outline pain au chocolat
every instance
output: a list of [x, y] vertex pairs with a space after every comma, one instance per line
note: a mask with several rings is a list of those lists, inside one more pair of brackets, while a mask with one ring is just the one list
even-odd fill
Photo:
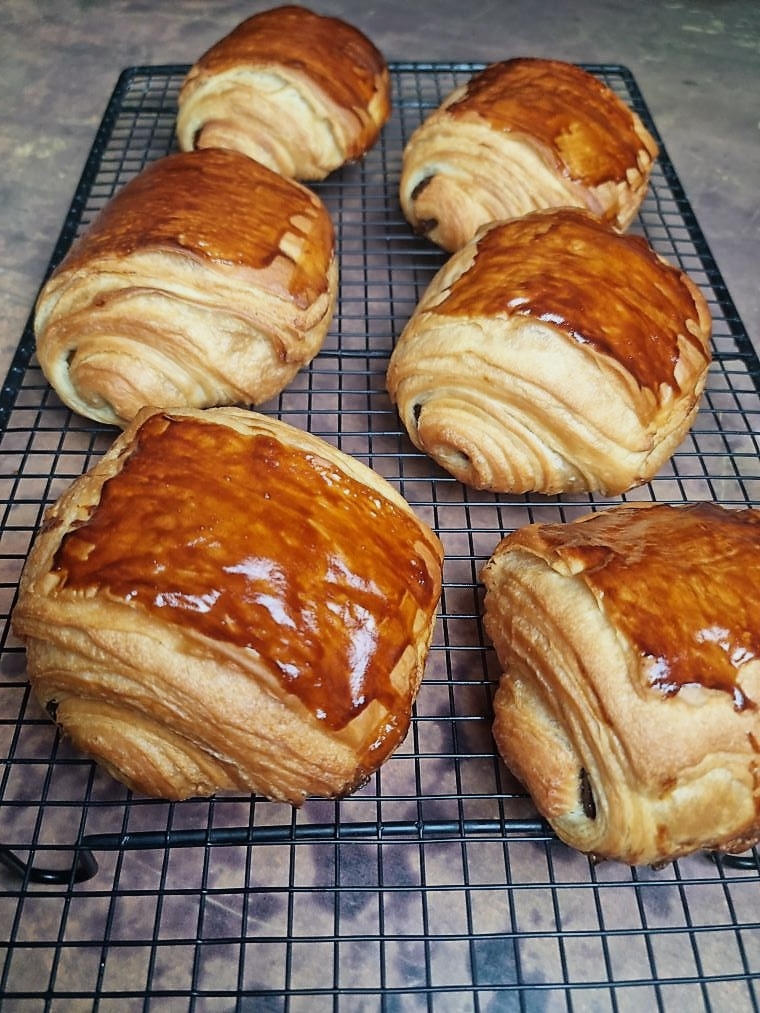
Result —
[[670, 457], [686, 434], [697, 411], [710, 360], [711, 319], [705, 299], [689, 276], [663, 260], [642, 237], [620, 234], [580, 208], [542, 211], [487, 227], [448, 260], [431, 281], [397, 341], [387, 369], [387, 387], [413, 443], [464, 484], [505, 493], [599, 491], [614, 495], [649, 480]]
[[279, 393], [320, 350], [332, 320], [337, 294], [338, 275], [333, 224], [321, 199], [301, 184], [284, 178], [236, 151], [210, 150], [172, 154], [149, 164], [114, 195], [75, 243], [43, 287], [34, 310], [37, 353], [44, 374], [63, 401], [76, 412], [104, 423], [125, 426], [142, 406], [202, 408], [229, 404], [258, 405]]
[[748, 849], [760, 839], [758, 772], [760, 754], [760, 597], [760, 511], [696, 503], [685, 505], [620, 505], [567, 524], [532, 524], [505, 536], [484, 568], [485, 627], [494, 644], [502, 672], [494, 703], [494, 735], [501, 755], [563, 841], [582, 852], [635, 865], [659, 865], [703, 848], [734, 853]]
[[576, 206], [588, 209], [620, 231], [626, 230], [636, 215], [646, 193], [657, 144], [636, 112], [599, 78], [573, 63], [535, 58], [517, 58], [490, 65], [454, 90], [414, 132], [405, 147], [399, 197], [405, 216], [415, 229], [449, 252], [461, 248], [483, 224], [549, 207]]
[[90, 472], [76, 480], [49, 510], [23, 570], [12, 625], [26, 645], [28, 675], [37, 698], [75, 745], [136, 792], [172, 800], [227, 791], [253, 792], [297, 805], [309, 795], [337, 798], [362, 785], [405, 738], [432, 635], [441, 584], [442, 551], [438, 539], [385, 479], [317, 437], [261, 414], [236, 407], [204, 410], [142, 410]]
[[385, 58], [362, 32], [339, 18], [323, 16], [296, 5], [287, 5], [262, 12], [245, 20], [203, 54], [189, 71], [180, 91], [176, 131], [181, 149], [222, 146], [239, 150], [285, 176], [302, 180], [320, 180], [346, 163], [360, 159], [375, 143], [391, 111], [389, 73]]

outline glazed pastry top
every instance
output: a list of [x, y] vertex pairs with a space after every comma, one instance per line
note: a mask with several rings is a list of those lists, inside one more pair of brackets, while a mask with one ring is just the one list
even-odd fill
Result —
[[265, 272], [276, 267], [271, 273], [284, 283], [298, 306], [305, 307], [326, 290], [328, 268], [333, 255], [334, 242], [333, 225], [320, 200], [308, 189], [269, 170], [238, 152], [218, 149], [172, 154], [149, 164], [107, 203], [58, 268], [73, 272], [97, 257], [124, 257], [135, 251], [161, 248], [186, 251], [187, 255]]
[[662, 261], [642, 237], [619, 234], [583, 210], [568, 208], [535, 213], [491, 227], [479, 237], [473, 261], [435, 305], [425, 307], [440, 315], [469, 317], [530, 316], [558, 327], [578, 343], [591, 345], [618, 360], [636, 379], [640, 386], [657, 391], [663, 383], [677, 388], [676, 369], [680, 354], [679, 341], [688, 340], [707, 363], [709, 354], [703, 334], [691, 334], [683, 322], [698, 319], [693, 290], [680, 270]]
[[[760, 582], [760, 511], [724, 509], [706, 501], [676, 508], [660, 505], [645, 509], [633, 507], [596, 515], [580, 525], [542, 525], [538, 542], [533, 539], [537, 529], [529, 527], [513, 536], [513, 544], [523, 543], [555, 568], [580, 574], [616, 627], [622, 631], [642, 657], [649, 684], [669, 695], [692, 683], [731, 694], [736, 709], [756, 708], [760, 700], [747, 700], [736, 681], [743, 666], [760, 658], [760, 600], [755, 592]], [[684, 559], [689, 560], [689, 580], [678, 579]]]
[[536, 140], [572, 178], [594, 187], [606, 180], [624, 181], [631, 166], [636, 166], [643, 141], [633, 129], [631, 110], [600, 80], [574, 64], [528, 57], [493, 64], [472, 78], [463, 96], [448, 107], [450, 115], [461, 117], [475, 114], [486, 119], [494, 129], [525, 133]]
[[418, 542], [418, 520], [313, 452], [305, 454], [265, 434], [253, 439], [227, 428], [190, 419], [175, 423], [170, 414], [155, 414], [142, 426], [136, 448], [103, 487], [100, 500], [89, 518], [65, 535], [52, 563], [61, 593], [105, 594], [218, 641], [270, 657], [286, 692], [294, 693], [314, 715], [336, 730], [345, 726], [374, 699], [392, 710], [398, 701], [390, 677], [411, 637], [418, 608], [433, 609], [438, 591], [422, 556], [409, 547]]

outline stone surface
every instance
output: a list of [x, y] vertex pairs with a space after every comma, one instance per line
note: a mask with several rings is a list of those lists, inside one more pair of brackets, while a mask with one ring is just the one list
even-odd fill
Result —
[[[1, 869], [0, 926], [18, 935], [4, 989], [38, 995], [40, 1010], [48, 980], [70, 993], [49, 1009], [91, 1010], [84, 983], [97, 981], [106, 993], [127, 995], [101, 1008], [135, 1009], [135, 994], [148, 976], [161, 991], [160, 1010], [187, 1010], [183, 992], [194, 991], [194, 1010], [231, 1010], [233, 999], [216, 1001], [203, 991], [270, 990], [270, 998], [241, 1003], [236, 1009], [336, 1009], [331, 985], [355, 988], [345, 1009], [380, 1010], [379, 981], [390, 990], [383, 1010], [444, 1009], [469, 1009], [454, 985], [475, 975], [485, 1009], [568, 1010], [570, 998], [560, 983], [570, 963], [588, 977], [571, 1001], [573, 1010], [652, 1009], [683, 980], [671, 1008], [702, 1009], [707, 990], [696, 983], [703, 972], [716, 977], [709, 990], [714, 1009], [755, 1010], [741, 978], [757, 966], [757, 953], [742, 954], [730, 922], [756, 923], [757, 883], [729, 892], [721, 871], [699, 856], [681, 864], [681, 872], [641, 870], [635, 892], [628, 871], [608, 864], [592, 872], [570, 853], [528, 838], [510, 842], [508, 855], [501, 840], [428, 841], [424, 894], [419, 890], [423, 846], [412, 838], [404, 849], [391, 837], [377, 862], [371, 841], [329, 839], [292, 857], [287, 843], [259, 849], [251, 859], [243, 846], [98, 852], [99, 876], [72, 893], [40, 888], [17, 904], [16, 883]], [[626, 65], [639, 85], [750, 337], [760, 350], [760, 300], [758, 283], [760, 164], [760, 5], [757, 0], [658, 2], [519, 0], [393, 0], [363, 4], [323, 0], [315, 8], [348, 18], [370, 36], [390, 60], [493, 61], [523, 54]], [[0, 4], [0, 79], [4, 104], [0, 141], [0, 372], [4, 378], [36, 295], [106, 103], [124, 66], [192, 62], [207, 46], [267, 2], [232, 0], [55, 0], [3, 0]], [[423, 816], [433, 820], [462, 817], [446, 754], [451, 750], [445, 719], [422, 722], [420, 745], [431, 773]], [[66, 799], [93, 790], [87, 828], [114, 834], [112, 803], [119, 791], [102, 771], [89, 787], [62, 742], [49, 796]], [[128, 830], [203, 826], [207, 809], [189, 804], [169, 810], [134, 805]], [[491, 744], [479, 722], [464, 722], [459, 733], [467, 788], [478, 793]], [[1, 837], [19, 841], [35, 830], [28, 806], [7, 806]], [[254, 824], [254, 803], [243, 800], [215, 807], [219, 827]], [[387, 810], [413, 827], [423, 810], [401, 792]], [[35, 777], [34, 756], [46, 757], [51, 729], [41, 721], [25, 776]], [[465, 937], [472, 917], [486, 931], [472, 942], [466, 967], [453, 943]], [[333, 804], [316, 802], [297, 818], [329, 825]], [[699, 884], [689, 897], [690, 932], [669, 930], [684, 919], [683, 875]], [[518, 977], [537, 986], [529, 995], [486, 992]], [[382, 774], [389, 796], [409, 764], [404, 755]], [[287, 975], [293, 986], [324, 992], [289, 1002], [280, 995]], [[45, 943], [65, 936], [69, 944], [55, 968]], [[655, 964], [664, 986], [639, 987]], [[339, 964], [328, 941], [337, 928], [343, 934]], [[21, 655], [9, 655], [7, 676], [18, 679]], [[377, 812], [371, 794], [357, 803], [359, 813]], [[595, 929], [602, 917], [611, 935], [601, 943]], [[270, 818], [265, 803], [256, 810], [259, 829]], [[43, 862], [57, 867], [67, 861], [54, 850]], [[521, 886], [513, 891], [489, 888], [508, 879]], [[65, 809], [75, 835], [79, 809]], [[611, 974], [621, 985], [616, 995], [604, 984]], [[451, 693], [443, 677], [429, 692]], [[550, 891], [557, 881], [574, 883], [573, 890]], [[139, 947], [160, 932], [164, 945]]]

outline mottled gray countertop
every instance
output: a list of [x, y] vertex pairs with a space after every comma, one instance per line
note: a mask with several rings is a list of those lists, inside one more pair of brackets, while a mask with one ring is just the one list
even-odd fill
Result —
[[[215, 799], [212, 803], [124, 803], [124, 791], [101, 770], [93, 774], [29, 698], [21, 646], [8, 638], [0, 672], [0, 841], [22, 852], [31, 840], [42, 842], [37, 864], [65, 868], [71, 857], [58, 852], [86, 830], [100, 867], [93, 879], [76, 885], [28, 884], [21, 890], [11, 870], [0, 867], [0, 1009], [11, 1010], [276, 1011], [377, 1011], [619, 1013], [627, 1010], [758, 1011], [760, 878], [755, 863], [741, 869], [700, 854], [660, 871], [594, 864], [520, 822], [532, 813], [521, 795], [512, 800], [517, 823], [508, 843], [499, 829], [496, 793], [514, 791], [495, 758], [487, 714], [488, 673], [477, 625], [477, 569], [520, 504], [499, 504], [498, 526], [488, 527], [477, 496], [471, 501], [481, 527], [468, 532], [469, 500], [460, 505], [450, 485], [430, 493], [426, 469], [405, 464], [409, 486], [432, 498], [447, 548], [446, 636], [431, 655], [414, 731], [377, 778], [346, 803], [311, 801], [298, 813], [256, 798]], [[353, 21], [394, 61], [493, 61], [523, 54], [628, 66], [635, 77], [749, 335], [760, 350], [758, 275], [760, 164], [760, 3], [515, 0], [388, 0], [381, 4], [322, 0], [315, 8]], [[245, 17], [270, 5], [259, 0], [111, 0], [0, 0], [0, 74], [4, 106], [0, 136], [0, 370], [4, 376], [24, 327], [103, 112], [123, 67], [190, 62]], [[28, 456], [19, 436], [9, 428], [2, 475], [13, 496], [0, 589], [10, 603], [30, 535], [40, 521], [36, 503], [78, 473], [93, 450], [87, 427], [61, 434], [61, 411], [49, 404]], [[710, 460], [718, 475], [706, 495], [739, 496], [722, 435]], [[737, 424], [732, 445], [753, 489], [757, 443]], [[400, 452], [382, 426], [370, 433], [380, 464]], [[710, 410], [731, 425], [739, 401], [719, 394]], [[690, 492], [704, 477], [687, 469], [677, 480]], [[750, 382], [743, 396], [756, 415], [756, 395]], [[139, 1001], [149, 987], [157, 997], [155, 1006]]]
[[[371, 36], [390, 60], [494, 60], [519, 55], [540, 55], [585, 62], [621, 63], [632, 69], [751, 338], [760, 343], [760, 303], [757, 262], [760, 243], [760, 5], [755, 2], [654, 2], [634, 4], [610, 0], [556, 4], [551, 0], [458, 0], [401, 0], [356, 4], [324, 0], [319, 11], [345, 16]], [[0, 231], [0, 371], [3, 377], [22, 330], [105, 105], [121, 68], [136, 64], [188, 62], [248, 14], [271, 5], [260, 2], [185, 0], [179, 3], [162, 0], [64, 0], [54, 3], [4, 0], [0, 14], [0, 74], [4, 105], [0, 142], [2, 227]]]

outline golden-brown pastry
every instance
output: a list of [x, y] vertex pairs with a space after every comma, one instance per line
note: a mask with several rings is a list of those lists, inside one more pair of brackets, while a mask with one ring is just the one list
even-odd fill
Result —
[[347, 162], [356, 161], [374, 145], [391, 111], [389, 75], [386, 61], [371, 41], [358, 29], [338, 18], [322, 16], [295, 5], [287, 5], [253, 15], [214, 45], [191, 67], [180, 92], [176, 133], [182, 150], [219, 146], [237, 149], [285, 176], [302, 180], [320, 180]]
[[621, 505], [568, 524], [533, 524], [505, 536], [484, 568], [486, 626], [503, 671], [494, 703], [494, 736], [504, 761], [529, 790], [538, 809], [567, 844], [593, 856], [656, 866], [700, 849], [741, 852], [760, 840], [760, 597], [760, 512], [695, 503], [688, 505]]
[[706, 301], [693, 282], [679, 269], [664, 262], [641, 237], [620, 234], [578, 208], [542, 211], [488, 227], [448, 260], [431, 282], [404, 329], [390, 358], [387, 386], [413, 443], [459, 480], [472, 487], [510, 493], [600, 491], [613, 495], [650, 479], [676, 450], [696, 414], [710, 359], [711, 321]]
[[203, 408], [216, 405], [259, 404], [279, 393], [320, 350], [332, 319], [337, 293], [334, 229], [327, 210], [317, 196], [297, 182], [287, 180], [235, 151], [208, 150], [170, 155], [151, 163], [117, 192], [78, 239], [42, 289], [34, 312], [38, 355], [44, 374], [64, 402], [77, 413], [108, 424], [125, 426], [142, 406]]
[[634, 218], [646, 193], [657, 144], [638, 116], [598, 77], [573, 64], [537, 58], [520, 58], [493, 64], [453, 91], [413, 133], [404, 150], [400, 192], [403, 213], [416, 230], [449, 252], [462, 247], [483, 224], [549, 207], [570, 206], [584, 207], [623, 232]]
[[429, 648], [441, 586], [442, 551], [439, 540], [383, 478], [320, 439], [267, 416], [237, 408], [166, 411], [143, 409], [91, 472], [78, 479], [49, 510], [24, 568], [12, 624], [26, 645], [29, 678], [39, 700], [74, 743], [137, 792], [173, 799], [237, 789], [299, 804], [307, 795], [340, 796], [362, 784], [404, 739]]

